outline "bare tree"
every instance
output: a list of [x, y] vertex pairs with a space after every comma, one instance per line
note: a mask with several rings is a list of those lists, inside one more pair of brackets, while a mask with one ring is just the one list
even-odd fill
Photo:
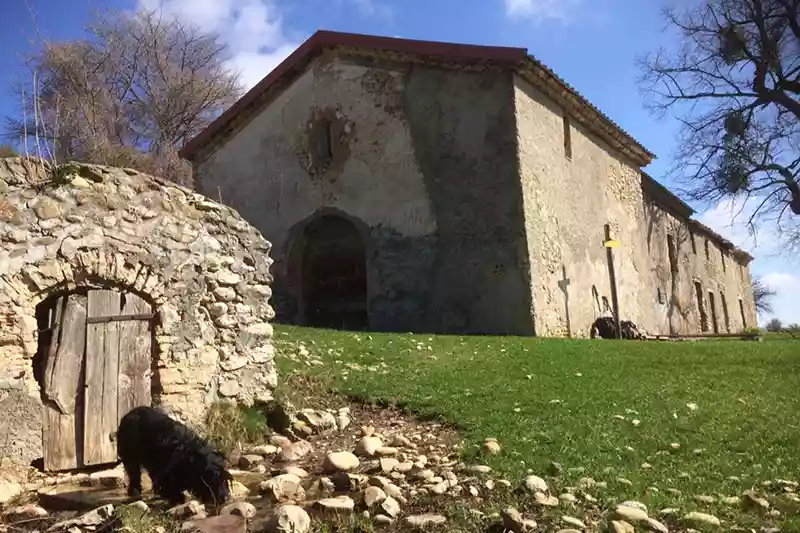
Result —
[[766, 325], [765, 329], [770, 332], [779, 332], [783, 329], [783, 325], [781, 320], [777, 318], [773, 318]]
[[227, 50], [217, 35], [205, 33], [174, 18], [163, 18], [157, 12], [141, 10], [133, 14], [109, 11], [97, 13], [95, 20], [87, 27], [85, 39], [58, 43], [44, 42], [39, 50], [27, 61], [35, 84], [19, 85], [21, 117], [7, 119], [7, 135], [19, 142], [25, 137], [46, 143], [48, 151], [57, 161], [76, 160], [132, 167], [188, 184], [191, 177], [191, 166], [178, 156], [178, 150], [190, 139], [202, 130], [241, 94], [238, 76], [226, 67]]
[[771, 298], [776, 295], [776, 291], [772, 289], [761, 279], [755, 279], [752, 284], [755, 307], [757, 311], [763, 314], [770, 314], [773, 310], [771, 303]]
[[733, 196], [756, 200], [747, 222], [752, 231], [757, 221], [772, 221], [791, 240], [797, 243], [800, 226], [800, 21], [800, 0], [702, 0], [697, 6], [681, 12], [669, 8], [664, 12], [668, 25], [681, 34], [677, 50], [661, 49], [642, 58], [642, 89], [651, 98], [647, 105], [658, 114], [673, 112], [682, 123], [681, 141], [672, 173], [683, 186], [683, 192], [692, 200], [711, 202]]
[[16, 151], [11, 146], [5, 145], [0, 144], [0, 158], [11, 157], [17, 157], [18, 155]]

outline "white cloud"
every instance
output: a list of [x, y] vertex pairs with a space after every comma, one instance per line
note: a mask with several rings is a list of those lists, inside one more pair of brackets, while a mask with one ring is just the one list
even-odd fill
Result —
[[273, 0], [138, 0], [138, 6], [153, 10], [160, 10], [164, 15], [178, 18], [183, 21], [194, 24], [205, 31], [218, 33], [229, 47], [232, 54], [230, 66], [240, 73], [242, 82], [247, 90], [263, 78], [298, 46], [305, 36], [289, 35], [278, 7]]
[[391, 17], [393, 12], [389, 6], [377, 0], [349, 0], [364, 14], [370, 16]]
[[564, 22], [568, 21], [572, 12], [581, 2], [581, 0], [505, 0], [505, 7], [507, 16], [514, 18], [522, 18], [534, 20], [538, 22], [547, 19], [552, 19]]

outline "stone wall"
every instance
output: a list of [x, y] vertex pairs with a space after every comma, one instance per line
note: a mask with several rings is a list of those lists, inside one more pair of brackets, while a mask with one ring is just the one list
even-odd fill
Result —
[[603, 298], [611, 305], [611, 297], [606, 250], [603, 245], [605, 224], [611, 223], [612, 237], [621, 241], [622, 246], [614, 250], [619, 302], [622, 318], [629, 319], [651, 332], [656, 325], [655, 298], [651, 299], [649, 287], [654, 287], [654, 276], [646, 246], [644, 213], [639, 166], [615, 156], [613, 150], [574, 121], [568, 123], [571, 152], [568, 156], [565, 149], [563, 112], [557, 105], [521, 77], [515, 77], [515, 92], [520, 168], [525, 209], [525, 223], [531, 268], [531, 287], [537, 335], [586, 337], [595, 318], [607, 313]]
[[[322, 212], [333, 209], [362, 227], [367, 244], [368, 284], [370, 327], [381, 330], [465, 331], [495, 333], [531, 333], [530, 297], [516, 159], [511, 74], [503, 71], [465, 71], [327, 54], [320, 57], [236, 135], [218, 145], [206, 159], [195, 163], [199, 190], [237, 209], [274, 243], [275, 307], [280, 317], [293, 320], [299, 295], [289, 276], [294, 242], [307, 223]], [[323, 166], [313, 152], [320, 119], [329, 122], [335, 140], [330, 159]]]
[[59, 167], [57, 172], [40, 162], [18, 159], [0, 159], [0, 370], [0, 413], [27, 413], [25, 425], [9, 424], [5, 415], [0, 422], [0, 455], [27, 462], [41, 455], [41, 406], [39, 387], [33, 375], [32, 359], [37, 350], [36, 305], [54, 293], [89, 286], [111, 286], [133, 291], [152, 303], [158, 315], [155, 336], [157, 347], [154, 382], [159, 384], [157, 401], [180, 418], [195, 424], [201, 421], [205, 406], [220, 396], [245, 403], [268, 398], [277, 381], [273, 358], [270, 295], [270, 243], [231, 209], [178, 186], [131, 170], [72, 164]]
[[[757, 321], [749, 265], [729, 252], [715, 237], [696, 225], [675, 215], [650, 198], [646, 198], [646, 209], [648, 246], [656, 272], [656, 294], [652, 297], [657, 300], [658, 319], [657, 328], [660, 333], [687, 334], [701, 333], [701, 323], [695, 283], [700, 282], [703, 294], [703, 303], [709, 319], [709, 332], [712, 332], [709, 291], [714, 293], [718, 329], [720, 333], [738, 332], [747, 327], [757, 326]], [[671, 269], [668, 247], [670, 240], [674, 243], [676, 266]], [[725, 306], [728, 314], [727, 324], [725, 318]], [[708, 245], [708, 257], [706, 257], [706, 241]], [[740, 310], [744, 308], [744, 318]]]

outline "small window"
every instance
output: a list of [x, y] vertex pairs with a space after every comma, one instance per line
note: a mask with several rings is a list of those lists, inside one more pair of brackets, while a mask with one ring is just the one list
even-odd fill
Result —
[[722, 249], [720, 249], [720, 253], [721, 261], [723, 272], [727, 272], [726, 268], [727, 268], [726, 262], [725, 251]]
[[693, 254], [697, 255], [697, 249], [695, 235], [694, 233], [690, 232], [690, 238], [692, 250]]
[[704, 244], [705, 250], [705, 254], [706, 260], [710, 260], [710, 246], [709, 239], [706, 238]]
[[309, 137], [312, 160], [317, 174], [323, 174], [333, 159], [333, 124], [329, 119], [322, 118], [315, 121], [312, 126]]
[[660, 289], [662, 288], [658, 288], [657, 291], [657, 296], [658, 302], [659, 304], [663, 304], [665, 303], [664, 292]]
[[567, 114], [565, 112], [563, 115], [563, 132], [564, 142], [565, 158], [572, 159], [571, 132], [570, 120]]
[[678, 271], [678, 262], [677, 253], [676, 249], [673, 235], [669, 234], [667, 236], [668, 255], [670, 267], [670, 272], [674, 273]]

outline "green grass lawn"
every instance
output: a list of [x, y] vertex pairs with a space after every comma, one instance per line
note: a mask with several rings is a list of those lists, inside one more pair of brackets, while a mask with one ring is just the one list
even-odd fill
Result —
[[[608, 483], [607, 495], [641, 500], [657, 509], [666, 506], [711, 512], [723, 518], [739, 511], [694, 502], [694, 495], [732, 496], [754, 487], [767, 492], [761, 482], [778, 479], [800, 480], [800, 342], [788, 338], [759, 343], [739, 341], [657, 342], [566, 340], [509, 337], [472, 337], [336, 332], [278, 325], [275, 338], [279, 353], [294, 353], [302, 342], [323, 365], [309, 365], [278, 357], [281, 373], [300, 372], [317, 375], [341, 392], [361, 397], [398, 401], [419, 412], [436, 414], [463, 427], [467, 438], [466, 459], [487, 463], [513, 481], [521, 479], [529, 471], [544, 476], [553, 460], [564, 466], [564, 483], [573, 483], [585, 475]], [[476, 456], [485, 437], [498, 437], [504, 452], [495, 457]], [[777, 521], [785, 531], [800, 531], [795, 509], [789, 505]], [[667, 488], [682, 490], [682, 497], [665, 492]], [[632, 481], [631, 486], [616, 481], [620, 477]]]

